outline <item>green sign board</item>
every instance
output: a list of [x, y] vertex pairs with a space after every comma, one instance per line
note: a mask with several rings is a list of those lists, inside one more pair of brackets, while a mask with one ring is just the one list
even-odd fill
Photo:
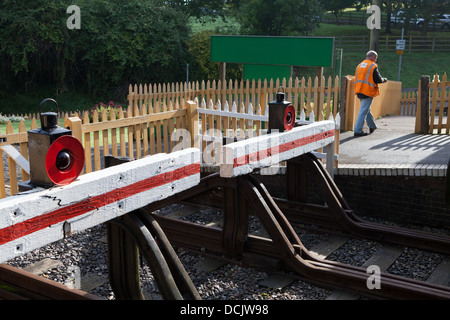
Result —
[[281, 81], [283, 78], [288, 79], [291, 77], [291, 66], [269, 65], [265, 65], [245, 64], [243, 71], [243, 80], [259, 80], [264, 81], [264, 79], [274, 79], [279, 78]]
[[249, 36], [211, 36], [211, 62], [218, 62], [267, 65], [301, 66], [320, 67], [333, 67], [334, 41], [334, 37], [283, 37]]

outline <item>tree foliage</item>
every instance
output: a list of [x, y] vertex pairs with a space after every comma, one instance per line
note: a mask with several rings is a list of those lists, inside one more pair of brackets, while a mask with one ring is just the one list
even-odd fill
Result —
[[93, 93], [115, 90], [134, 82], [156, 82], [175, 81], [184, 72], [187, 60], [187, 41], [189, 34], [186, 16], [178, 10], [165, 6], [157, 6], [154, 1], [136, 0], [121, 1], [117, 0], [81, 0], [76, 2], [81, 11], [81, 29], [68, 30], [66, 23], [70, 15], [66, 11], [72, 1], [54, 0], [36, 0], [32, 1], [18, 0], [1, 1], [0, 8], [0, 54], [2, 74], [0, 79], [4, 86], [27, 87], [36, 83], [55, 84], [58, 90], [65, 90], [68, 86], [83, 84]]
[[339, 22], [339, 14], [346, 8], [352, 7], [357, 1], [355, 0], [320, 0], [321, 5], [324, 9], [333, 13], [336, 19], [336, 24], [340, 23]]
[[[199, 20], [207, 21], [210, 20], [214, 20], [220, 18], [224, 18], [227, 14], [227, 0], [159, 0], [161, 5], [165, 5], [179, 10], [184, 12], [188, 17], [193, 17]], [[232, 1], [228, 1], [229, 4]]]
[[296, 0], [275, 0], [271, 1], [259, 0], [243, 0], [235, 2], [232, 8], [234, 16], [241, 24], [242, 28], [241, 33], [258, 35], [277, 36], [307, 35], [313, 29], [318, 26], [320, 16], [322, 12], [318, 1]]
[[[426, 27], [421, 30], [425, 35], [428, 30], [428, 23], [433, 21], [439, 13], [445, 13], [450, 11], [450, 1], [448, 0], [381, 0], [382, 10], [387, 14], [386, 27], [386, 32], [390, 34], [391, 20], [391, 16], [396, 14], [399, 19], [400, 17], [401, 25], [405, 31], [406, 34], [411, 27], [416, 27], [415, 24], [418, 18], [424, 19], [424, 26]], [[359, 3], [365, 5], [370, 5], [373, 0], [364, 0]]]
[[[192, 36], [189, 42], [189, 49], [191, 65], [190, 80], [198, 81], [219, 79], [219, 62], [210, 62], [210, 49], [211, 35], [216, 35], [219, 33], [215, 31], [201, 31]], [[236, 80], [237, 79], [242, 79], [243, 68], [241, 64], [227, 63], [226, 70], [226, 79]]]

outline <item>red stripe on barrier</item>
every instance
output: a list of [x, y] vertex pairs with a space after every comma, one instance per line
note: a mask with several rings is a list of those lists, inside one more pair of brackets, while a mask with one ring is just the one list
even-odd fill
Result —
[[291, 150], [305, 145], [331, 137], [335, 135], [335, 130], [329, 130], [324, 132], [323, 132], [288, 142], [275, 147], [273, 147], [263, 150], [259, 150], [256, 152], [235, 158], [233, 165], [234, 168], [254, 162], [262, 160], [271, 156]]
[[27, 220], [5, 228], [0, 230], [0, 245], [4, 244], [43, 229], [51, 225], [56, 224], [81, 215], [96, 209], [121, 200], [151, 189], [195, 174], [200, 173], [200, 163], [196, 163], [143, 180], [124, 187], [118, 188], [107, 193], [92, 197], [79, 202]]

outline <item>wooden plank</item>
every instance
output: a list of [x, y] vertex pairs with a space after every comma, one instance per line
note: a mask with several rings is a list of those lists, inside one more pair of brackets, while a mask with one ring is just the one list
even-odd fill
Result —
[[80, 288], [76, 288], [74, 289], [79, 289], [83, 291], [88, 292], [95, 288], [96, 288], [108, 282], [109, 281], [107, 277], [99, 276], [98, 274], [90, 272], [82, 276], [81, 279]]
[[258, 282], [259, 285], [262, 286], [266, 287], [270, 289], [280, 290], [289, 285], [293, 282], [297, 280], [287, 274], [275, 273], [273, 273], [266, 278]]
[[435, 125], [435, 116], [437, 104], [437, 98], [438, 94], [437, 89], [438, 88], [439, 76], [435, 73], [433, 80], [429, 85], [430, 92], [432, 92], [431, 100], [431, 104], [430, 125], [430, 133], [434, 133]]
[[[139, 159], [142, 157], [141, 142], [141, 133], [142, 123], [138, 124], [133, 127], [134, 136], [134, 140], [136, 153], [136, 158]], [[140, 116], [140, 111], [137, 104], [136, 104], [133, 109], [133, 115], [136, 116]], [[140, 85], [140, 94], [142, 91], [142, 85]]]
[[89, 174], [82, 175], [74, 182], [66, 186], [51, 188], [31, 193], [26, 193], [5, 199], [0, 200], [0, 263], [4, 262], [30, 251], [63, 238], [75, 232], [89, 228], [185, 190], [197, 185], [200, 180], [200, 153], [198, 149], [191, 148], [169, 154], [161, 154], [136, 160]]
[[[149, 132], [148, 128], [148, 124], [146, 121], [142, 126], [142, 130], [143, 150], [143, 156], [147, 156], [150, 154], [149, 151], [149, 141], [148, 132]], [[141, 109], [142, 115], [147, 115], [147, 107], [146, 100], [144, 101], [144, 105]], [[147, 96], [147, 87], [146, 85], [144, 89], [145, 93], [145, 96]]]
[[197, 262], [194, 266], [195, 269], [199, 271], [206, 272], [212, 272], [217, 270], [224, 265], [228, 263], [223, 260], [207, 257]]
[[446, 256], [443, 260], [436, 268], [427, 280], [426, 282], [446, 286], [450, 286], [450, 258]]
[[162, 149], [162, 123], [159, 119], [158, 121], [154, 122], [153, 121], [154, 125], [156, 137], [155, 141], [156, 147], [156, 152], [159, 153], [163, 152]]
[[[238, 112], [219, 110], [209, 109], [199, 108], [197, 113], [203, 114], [220, 116], [227, 117], [231, 117], [238, 118], [242, 120], [247, 120], [264, 121], [268, 121], [268, 116], [264, 115], [254, 114], [244, 113], [244, 111], [240, 112]], [[246, 108], [244, 106], [241, 110]]]
[[149, 154], [152, 155], [156, 153], [155, 144], [155, 126], [154, 122], [150, 122], [148, 126], [149, 134], [150, 146], [150, 150]]
[[334, 121], [328, 120], [293, 128], [292, 130], [279, 133], [274, 133], [236, 142], [223, 146], [223, 161], [220, 166], [220, 173], [222, 177], [231, 177], [250, 173], [257, 168], [267, 167], [325, 146], [334, 141], [335, 129], [335, 125]]
[[30, 166], [28, 160], [23, 157], [21, 153], [18, 152], [16, 148], [11, 145], [2, 145], [4, 146], [0, 146], [0, 150], [1, 148], [8, 156], [10, 158], [16, 163], [28, 174], [30, 173]]
[[[377, 265], [382, 273], [387, 270], [403, 252], [403, 248], [397, 246], [391, 245], [383, 245], [377, 252], [362, 265], [362, 267], [368, 267], [372, 265]], [[328, 296], [326, 300], [357, 300], [361, 297], [359, 295], [354, 293], [341, 290], [335, 290]], [[368, 273], [368, 279], [371, 274]]]
[[[3, 163], [1, 164], [0, 165], [0, 198], [2, 199], [6, 197], [6, 189], [4, 171], [4, 167]], [[3, 151], [4, 150], [0, 149], [0, 155], [3, 160]]]
[[[85, 159], [85, 172], [88, 173], [92, 172], [92, 168], [91, 151], [91, 136], [90, 132], [85, 132], [83, 136], [84, 138]], [[89, 118], [87, 113], [85, 111], [83, 118], [83, 124], [88, 124], [89, 122]]]
[[[128, 157], [133, 158], [135, 158], [134, 151], [134, 136], [135, 138], [134, 131], [134, 125], [130, 125], [127, 127], [128, 133], [128, 140], [127, 138], [128, 144]], [[131, 106], [129, 106], [127, 112], [127, 119], [133, 119], [133, 115], [132, 117], [133, 110]]]
[[[444, 74], [441, 81], [439, 82], [438, 87], [440, 89], [439, 106], [439, 119], [438, 130], [438, 134], [442, 134], [443, 125], [444, 109], [445, 101], [446, 89], [445, 84], [447, 79], [447, 75], [445, 72]], [[438, 92], [436, 92], [437, 96]]]
[[[120, 151], [120, 156], [125, 157], [126, 157], [126, 138], [125, 127], [120, 127], [119, 130]], [[124, 115], [125, 116], [122, 109], [120, 109], [119, 112], [119, 120], [122, 119], [124, 119]]]
[[[102, 138], [103, 152], [103, 156], [109, 155], [109, 133], [107, 129], [106, 129], [102, 131]], [[108, 121], [108, 115], [106, 111], [106, 109], [105, 108], [102, 112], [101, 121], [104, 122]], [[111, 114], [115, 113], [112, 109], [111, 112]]]
[[[112, 128], [111, 131], [111, 147], [112, 151], [111, 151], [113, 156], [117, 157], [118, 155], [117, 135], [117, 130], [116, 128]], [[116, 120], [116, 114], [117, 113], [113, 112], [111, 114], [111, 121]]]
[[65, 266], [64, 265], [61, 261], [53, 259], [47, 258], [32, 264], [22, 269], [25, 271], [38, 275], [42, 274], [54, 268], [61, 267]]
[[[28, 143], [26, 142], [21, 142], [19, 148], [20, 148], [20, 152], [24, 160], [28, 163]], [[28, 172], [23, 166], [19, 164], [22, 168], [22, 181], [25, 181], [30, 179], [29, 173], [29, 169]], [[27, 130], [25, 124], [23, 120], [21, 120], [19, 126], [19, 132], [23, 133], [27, 132]]]
[[[100, 130], [98, 130], [93, 132], [94, 148], [94, 170], [96, 171], [101, 169], [100, 152], [100, 139], [99, 134], [100, 136]], [[94, 124], [99, 122], [98, 114], [96, 110], [95, 109], [93, 116], [93, 120]]]
[[322, 241], [308, 250], [313, 256], [319, 259], [324, 259], [334, 251], [336, 250], [348, 241], [348, 237], [343, 236], [339, 235], [330, 235], [327, 239]]
[[[8, 156], [8, 163], [9, 173], [10, 185], [11, 195], [17, 194], [18, 190], [17, 176], [16, 169], [16, 163], [14, 159], [9, 155]], [[14, 133], [11, 121], [7, 122], [6, 130], [6, 134], [12, 134]], [[13, 147], [9, 145], [9, 147], [5, 145], [7, 151], [8, 150], [13, 151], [12, 149]]]
[[133, 117], [128, 116], [127, 118], [120, 118], [116, 120], [109, 121], [105, 123], [101, 122], [93, 123], [83, 123], [82, 128], [83, 132], [92, 132], [109, 129], [123, 127], [127, 127], [136, 125], [148, 122], [169, 119], [186, 115], [186, 109], [182, 109], [180, 110], [176, 110], [161, 112], [154, 114], [137, 116]]

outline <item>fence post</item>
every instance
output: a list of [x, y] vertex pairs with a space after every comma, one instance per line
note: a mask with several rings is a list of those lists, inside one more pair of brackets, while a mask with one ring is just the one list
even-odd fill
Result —
[[348, 128], [346, 128], [346, 123], [345, 118], [346, 120], [347, 104], [347, 90], [348, 78], [345, 76], [341, 78], [340, 103], [339, 111], [340, 117], [340, 127], [342, 131], [344, 131]]
[[64, 126], [65, 128], [69, 128], [72, 132], [72, 135], [76, 138], [81, 142], [82, 140], [82, 122], [80, 118], [78, 117], [70, 117], [64, 120]]
[[191, 138], [190, 145], [191, 147], [200, 149], [199, 132], [199, 124], [197, 108], [197, 104], [193, 101], [186, 101], [188, 129], [190, 134], [190, 140]]
[[421, 77], [420, 86], [420, 100], [418, 99], [419, 104], [420, 102], [420, 115], [419, 113], [420, 121], [420, 126], [419, 133], [425, 134], [429, 133], [430, 126], [429, 95], [429, 86], [430, 76], [423, 76]]

